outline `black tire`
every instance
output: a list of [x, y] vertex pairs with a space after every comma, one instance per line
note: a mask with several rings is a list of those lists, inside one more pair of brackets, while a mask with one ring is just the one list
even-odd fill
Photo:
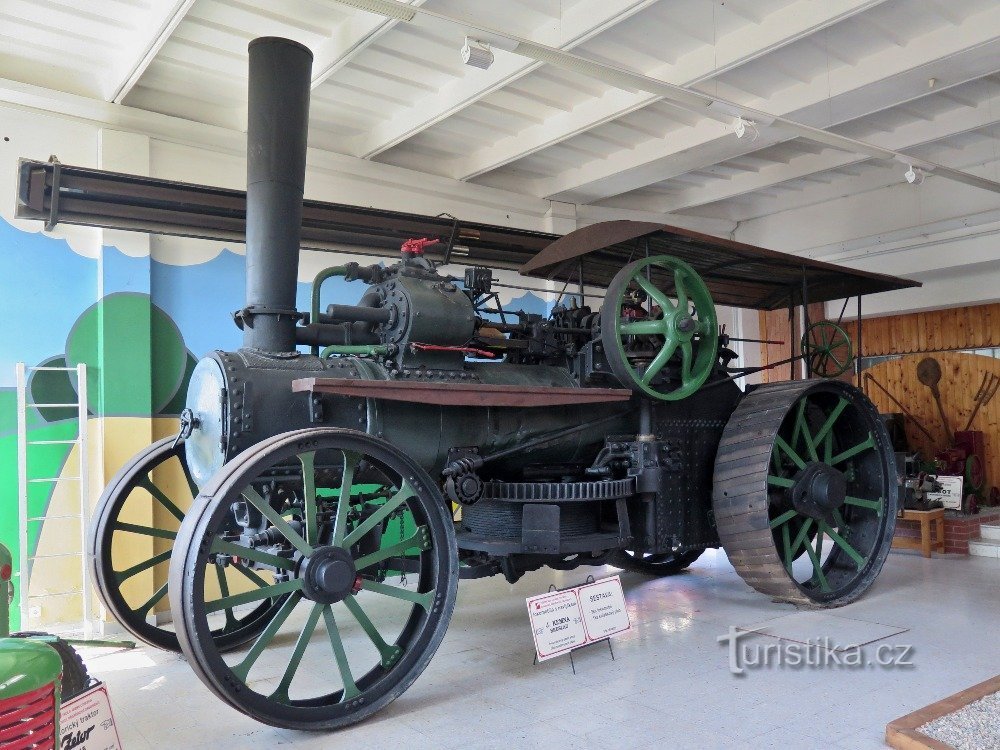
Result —
[[[743, 398], [727, 424], [718, 451], [714, 473], [713, 508], [721, 541], [734, 567], [748, 585], [777, 599], [809, 607], [837, 607], [850, 603], [865, 593], [876, 579], [890, 549], [896, 521], [898, 490], [893, 449], [886, 429], [874, 406], [860, 390], [840, 381], [807, 380], [761, 386]], [[832, 521], [803, 512], [802, 498], [810, 499], [807, 478], [814, 467], [844, 478], [845, 488], [841, 504], [824, 512]], [[830, 487], [841, 480], [835, 475]]]
[[37, 639], [43, 641], [57, 652], [62, 663], [61, 692], [61, 701], [64, 703], [86, 691], [91, 686], [91, 678], [88, 671], [79, 654], [73, 646], [59, 638], [43, 632], [20, 632], [10, 635], [15, 638]]
[[611, 555], [610, 564], [623, 570], [654, 576], [666, 576], [679, 574], [685, 570], [702, 555], [704, 549], [680, 552], [646, 555], [642, 557], [636, 557], [634, 553], [628, 550], [619, 550]]
[[[184, 521], [176, 542], [178, 551], [170, 565], [170, 602], [178, 618], [178, 640], [195, 673], [220, 699], [258, 721], [283, 728], [311, 730], [339, 729], [365, 719], [401, 695], [425, 668], [443, 639], [455, 602], [458, 580], [458, 556], [451, 513], [436, 484], [414, 460], [383, 440], [353, 430], [322, 428], [288, 432], [261, 442], [232, 459], [204, 489], [195, 512]], [[250, 484], [264, 488], [277, 477], [293, 496], [301, 490], [301, 533], [284, 531], [281, 543], [267, 548], [228, 550], [250, 560], [274, 560], [285, 546], [299, 551], [294, 565], [276, 567], [284, 580], [260, 587], [250, 597], [288, 591], [286, 605], [247, 653], [230, 655], [228, 664], [210, 634], [209, 615], [249, 600], [209, 599], [205, 587], [205, 559], [232, 503], [243, 497], [271, 519], [270, 530], [281, 530], [274, 522], [290, 509], [287, 491], [276, 507]], [[388, 525], [396, 512], [400, 512], [400, 545], [389, 545], [405, 557], [417, 545], [416, 592], [384, 584], [373, 570], [372, 550], [360, 547], [373, 529], [377, 539], [374, 555], [382, 553]], [[325, 553], [348, 554], [354, 563], [369, 558], [352, 572], [354, 587], [328, 602], [310, 588], [310, 567]], [[320, 666], [325, 679], [334, 679], [330, 687], [309, 684], [310, 696], [292, 697], [297, 672], [308, 652], [322, 614], [330, 641], [309, 653], [310, 670]], [[409, 610], [398, 617], [399, 635], [386, 640], [360, 604], [363, 593], [368, 604], [386, 603]], [[373, 484], [385, 490], [384, 515], [372, 512], [366, 519], [352, 493], [356, 486]], [[278, 631], [290, 625], [291, 634], [300, 626], [290, 617], [303, 602], [309, 612], [290, 657], [281, 652]], [[350, 642], [350, 654], [332, 609], [335, 605], [351, 614], [367, 637]], [[413, 515], [414, 535], [403, 543], [403, 508]], [[259, 658], [272, 648], [263, 676], [253, 677]], [[362, 652], [374, 646], [380, 655], [370, 669]], [[344, 521], [339, 520], [343, 492], [352, 498]], [[311, 503], [306, 488], [307, 455], [312, 482]], [[357, 662], [364, 658], [366, 671], [356, 676]], [[388, 597], [372, 599], [367, 592]], [[365, 627], [362, 616], [378, 637]]]
[[[95, 509], [88, 536], [88, 562], [98, 596], [106, 608], [128, 633], [146, 644], [168, 651], [179, 652], [180, 648], [172, 624], [156, 625], [148, 622], [144, 613], [138, 612], [123, 591], [118, 571], [114, 569], [113, 556], [116, 534], [125, 535], [124, 543], [135, 536], [134, 532], [123, 531], [118, 525], [127, 503], [131, 511], [130, 499], [142, 481], [151, 481], [151, 473], [157, 469], [162, 470], [172, 462], [178, 463], [188, 485], [185, 497], [176, 496], [170, 499], [176, 512], [183, 516], [197, 492], [187, 466], [183, 441], [168, 437], [155, 442], [132, 458], [115, 476], [104, 490]], [[239, 627], [225, 629], [215, 634], [223, 648], [235, 647], [256, 636], [266, 625], [275, 608], [262, 605], [259, 610], [246, 617]], [[171, 519], [169, 524], [147, 530], [171, 534], [180, 521]], [[161, 566], [165, 574], [170, 552], [164, 549], [156, 557], [164, 557], [153, 568]], [[159, 601], [166, 597], [166, 591], [162, 588], [156, 592]], [[160, 539], [157, 544], [169, 548], [169, 540]], [[137, 497], [134, 503], [145, 502]], [[137, 606], [143, 607], [150, 602], [145, 602]]]

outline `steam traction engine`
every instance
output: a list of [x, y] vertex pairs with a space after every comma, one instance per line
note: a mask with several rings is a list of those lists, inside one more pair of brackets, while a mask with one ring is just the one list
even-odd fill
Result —
[[[295, 308], [311, 53], [294, 42], [268, 38], [251, 43], [247, 207], [247, 306], [235, 316], [245, 335], [242, 349], [205, 356], [192, 374], [180, 435], [154, 444], [128, 464], [105, 490], [91, 536], [94, 574], [105, 606], [137, 637], [162, 648], [183, 650], [199, 677], [223, 700], [260, 721], [291, 728], [337, 728], [359, 721], [401, 695], [425, 667], [445, 634], [460, 578], [501, 574], [513, 581], [529, 570], [610, 564], [659, 576], [685, 569], [707, 548], [723, 546], [747, 583], [765, 594], [802, 605], [841, 606], [861, 595], [877, 576], [890, 546], [897, 502], [892, 449], [876, 411], [860, 391], [840, 381], [807, 380], [762, 386], [744, 393], [734, 382], [733, 354], [720, 331], [707, 276], [677, 257], [647, 252], [603, 264], [612, 274], [601, 309], [558, 303], [547, 318], [502, 309], [489, 268], [470, 267], [460, 280], [440, 273], [420, 242], [408, 242], [396, 264], [334, 267], [317, 278], [308, 315]], [[358, 305], [319, 306], [321, 281], [334, 275], [367, 286]], [[575, 232], [541, 253], [531, 267], [556, 268], [581, 237]], [[599, 233], [650, 234], [628, 221], [583, 233], [599, 249], [620, 241]], [[767, 267], [801, 267], [772, 252]], [[150, 553], [137, 562], [133, 551], [143, 543]]]

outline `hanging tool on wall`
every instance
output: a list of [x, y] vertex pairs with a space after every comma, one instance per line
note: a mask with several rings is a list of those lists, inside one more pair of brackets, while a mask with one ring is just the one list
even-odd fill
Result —
[[934, 437], [920, 421], [897, 399], [880, 383], [871, 374], [866, 372], [864, 375], [864, 380], [866, 384], [869, 382], [876, 386], [884, 394], [889, 398], [892, 402], [929, 440], [934, 441]]
[[954, 436], [944, 411], [938, 386], [942, 375], [940, 364], [934, 357], [926, 357], [917, 364], [917, 376], [920, 382], [929, 388], [935, 401], [948, 441], [949, 446], [954, 443]]
[[992, 373], [984, 373], [982, 382], [974, 398], [974, 407], [963, 430], [968, 431], [972, 424], [981, 407], [989, 403], [995, 395], [1000, 385], [1000, 377]]

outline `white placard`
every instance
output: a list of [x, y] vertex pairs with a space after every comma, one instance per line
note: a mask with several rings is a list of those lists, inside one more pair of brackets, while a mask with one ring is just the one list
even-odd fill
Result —
[[543, 661], [569, 652], [574, 649], [600, 641], [630, 629], [630, 621], [619, 576], [616, 575], [602, 580], [567, 589], [534, 596], [527, 599], [530, 623], [538, 660]]
[[964, 478], [961, 476], [956, 476], [938, 475], [935, 479], [942, 487], [941, 493], [927, 492], [927, 498], [931, 501], [938, 501], [942, 502], [944, 508], [951, 509], [961, 510], [963, 501], [963, 486]]
[[618, 575], [578, 587], [578, 591], [587, 637], [592, 642], [607, 638], [630, 629], [630, 619], [626, 608], [623, 589]]
[[587, 643], [587, 638], [578, 597], [575, 588], [540, 595], [528, 598], [527, 603], [532, 633], [539, 661], [543, 661], [568, 652]]
[[101, 683], [82, 694], [63, 704], [60, 708], [60, 729], [61, 733], [60, 750], [122, 750], [105, 685]]

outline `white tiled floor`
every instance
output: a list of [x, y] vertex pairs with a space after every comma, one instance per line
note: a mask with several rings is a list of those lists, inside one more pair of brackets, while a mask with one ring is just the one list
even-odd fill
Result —
[[[334, 735], [283, 731], [260, 725], [219, 702], [195, 677], [180, 657], [147, 649], [116, 654], [84, 651], [91, 673], [108, 683], [125, 750], [200, 748], [235, 750], [287, 745], [304, 748], [421, 748], [477, 750], [481, 748], [783, 748], [879, 748], [887, 721], [1000, 673], [1000, 564], [985, 558], [933, 557], [893, 552], [873, 590], [864, 599], [835, 613], [849, 618], [910, 629], [881, 643], [913, 645], [912, 670], [759, 669], [737, 678], [729, 673], [726, 648], [715, 641], [732, 625], [745, 626], [794, 612], [793, 606], [773, 603], [742, 584], [722, 553], [708, 552], [685, 575], [657, 580], [622, 573], [635, 628], [614, 642], [615, 662], [601, 645], [576, 654], [577, 675], [565, 657], [535, 666], [523, 597], [583, 580], [590, 570], [533, 572], [512, 587], [500, 578], [461, 582], [457, 610], [441, 649], [413, 687], [387, 709], [361, 725]], [[598, 576], [614, 570], [596, 569]]]

